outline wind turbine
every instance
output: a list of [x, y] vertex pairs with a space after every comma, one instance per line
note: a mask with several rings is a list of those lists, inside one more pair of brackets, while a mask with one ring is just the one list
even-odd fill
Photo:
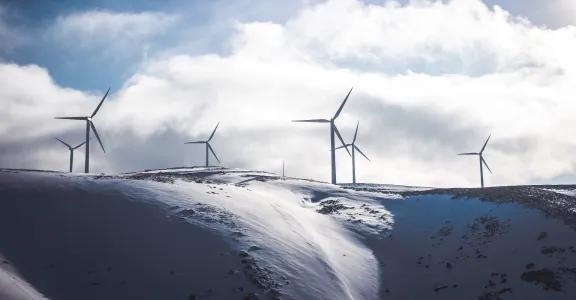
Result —
[[213, 137], [219, 125], [219, 121], [209, 138], [205, 141], [199, 141], [187, 142], [184, 144], [204, 144], [206, 145], [205, 156], [205, 166], [209, 168], [209, 150], [220, 164], [220, 161], [215, 152], [209, 143]]
[[370, 160], [355, 144], [357, 136], [359, 124], [359, 121], [358, 121], [354, 136], [352, 142], [352, 143], [341, 146], [335, 149], [340, 149], [345, 147], [346, 146], [351, 146], [352, 152], [351, 154], [352, 158], [352, 172], [353, 184], [356, 184], [355, 163], [355, 151], [357, 151], [369, 161], [371, 161]]
[[89, 173], [89, 167], [90, 139], [90, 130], [92, 129], [104, 153], [106, 152], [104, 148], [95, 126], [94, 125], [92, 119], [97, 113], [109, 93], [110, 87], [105, 94], [96, 108], [90, 116], [76, 117], [57, 117], [54, 119], [58, 119], [77, 120], [86, 121], [85, 155], [85, 173]]
[[489, 167], [487, 163], [484, 159], [483, 157], [483, 153], [486, 147], [491, 136], [490, 134], [483, 146], [479, 152], [465, 153], [461, 153], [457, 155], [478, 155], [479, 157], [480, 170], [481, 188], [484, 188], [483, 169], [483, 164], [489, 170], [492, 175], [492, 172]]
[[323, 123], [330, 123], [331, 151], [331, 183], [336, 185], [336, 169], [335, 148], [335, 134], [337, 135], [342, 144], [349, 154], [351, 154], [347, 147], [344, 141], [335, 124], [335, 120], [337, 119], [340, 114], [352, 91], [352, 87], [335, 114], [331, 119], [319, 119], [297, 120], [293, 120], [293, 122], [300, 122]]
[[56, 138], [58, 141], [68, 147], [68, 148], [70, 152], [70, 161], [69, 172], [72, 172], [73, 170], [73, 164], [74, 150], [80, 147], [86, 143], [84, 142], [74, 147], [72, 147], [68, 144], [61, 140], [57, 138]]

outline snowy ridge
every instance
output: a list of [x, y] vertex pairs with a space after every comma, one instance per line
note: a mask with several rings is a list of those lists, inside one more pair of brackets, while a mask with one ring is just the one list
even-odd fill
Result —
[[235, 170], [195, 168], [188, 169], [161, 170], [138, 173], [124, 174], [120, 178], [150, 179], [154, 180], [135, 181], [123, 186], [126, 192], [148, 201], [161, 202], [175, 216], [219, 230], [225, 234], [234, 236], [243, 248], [253, 256], [269, 273], [273, 282], [291, 282], [289, 289], [280, 283], [277, 287], [290, 298], [299, 299], [313, 296], [318, 299], [373, 299], [378, 297], [378, 265], [372, 251], [359, 242], [349, 229], [378, 233], [391, 227], [392, 217], [383, 206], [368, 198], [358, 195], [353, 199], [354, 193], [332, 185], [304, 180], [281, 180], [273, 174]]

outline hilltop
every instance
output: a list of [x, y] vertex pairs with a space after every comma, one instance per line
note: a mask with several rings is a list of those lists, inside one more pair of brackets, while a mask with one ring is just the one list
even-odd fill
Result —
[[11, 271], [0, 278], [0, 287], [11, 286], [28, 291], [11, 299], [80, 299], [429, 299], [572, 299], [576, 293], [576, 275], [575, 186], [526, 186], [480, 189], [443, 189], [382, 185], [336, 185], [247, 170], [218, 168], [176, 168], [112, 175], [73, 175], [65, 173], [24, 170], [0, 170], [0, 252]]

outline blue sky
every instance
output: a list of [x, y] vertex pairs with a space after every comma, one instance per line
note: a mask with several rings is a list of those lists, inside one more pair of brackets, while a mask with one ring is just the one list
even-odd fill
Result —
[[[83, 130], [78, 124], [53, 120], [56, 115], [88, 114], [108, 87], [113, 91], [95, 121], [109, 151], [104, 155], [93, 144], [91, 155], [95, 172], [114, 172], [202, 164], [204, 151], [182, 143], [204, 137], [218, 121], [222, 121], [214, 146], [227, 166], [276, 171], [285, 159], [289, 175], [325, 180], [329, 179], [328, 137], [326, 128], [292, 124], [291, 119], [326, 117], [332, 114], [350, 86], [356, 87], [338, 125], [346, 139], [352, 135], [356, 122], [360, 120], [359, 144], [373, 160], [357, 162], [360, 181], [436, 186], [467, 186], [478, 184], [477, 163], [453, 154], [476, 150], [489, 133], [494, 135], [485, 157], [496, 174], [487, 177], [487, 184], [570, 183], [576, 175], [576, 144], [572, 140], [576, 108], [572, 100], [576, 78], [576, 26], [576, 3], [570, 0], [498, 0], [404, 1], [319, 0], [151, 1], [4, 1], [0, 3], [0, 139], [0, 166], [52, 169], [65, 169], [66, 159], [53, 137], [65, 138], [74, 144], [82, 140]], [[339, 154], [338, 159], [340, 181], [349, 181], [350, 163], [344, 152]], [[84, 159], [79, 153], [76, 166]]]
[[[103, 0], [95, 1], [52, 0], [46, 1], [3, 1], [4, 19], [8, 26], [15, 28], [32, 40], [14, 50], [1, 53], [2, 59], [20, 64], [37, 64], [47, 68], [58, 84], [79, 89], [101, 90], [108, 86], [117, 88], [136, 71], [140, 62], [144, 59], [143, 52], [145, 48], [149, 56], [167, 51], [195, 54], [226, 51], [226, 38], [230, 33], [230, 23], [237, 21], [263, 21], [284, 22], [306, 3], [313, 3], [318, 1], [241, 0], [233, 1], [216, 0], [212, 1], [198, 0], [187, 1], [179, 0], [156, 1], [152, 0], [124, 1]], [[51, 26], [58, 18], [80, 12], [95, 10], [135, 13], [144, 12], [159, 12], [177, 15], [181, 18], [167, 32], [138, 41], [129, 51], [105, 55], [101, 51], [106, 52], [108, 45], [104, 44], [88, 49], [69, 46], [73, 41], [56, 40], [43, 36], [46, 28]], [[559, 24], [558, 18], [549, 12], [548, 1], [536, 0], [484, 0], [488, 6], [498, 5], [516, 15], [524, 16], [536, 24], [555, 27]], [[380, 4], [387, 2], [383, 0], [372, 0], [365, 3]], [[183, 46], [185, 40], [196, 40], [190, 45]], [[409, 4], [410, 0], [401, 0], [401, 5]]]
[[[104, 85], [117, 88], [134, 73], [143, 58], [144, 49], [151, 55], [166, 51], [193, 54], [224, 51], [225, 46], [225, 38], [230, 32], [230, 23], [237, 21], [282, 21], [295, 12], [299, 5], [297, 0], [287, 4], [286, 1], [228, 1], [216, 0], [212, 1], [198, 0], [186, 1], [178, 0], [156, 1], [152, 0], [124, 1], [101, 0], [97, 1], [74, 1], [70, 0], [58, 1], [8, 1], [1, 4], [4, 8], [4, 19], [8, 26], [14, 28], [33, 41], [28, 41], [16, 49], [3, 52], [0, 57], [7, 61], [11, 61], [21, 64], [38, 64], [48, 69], [56, 81], [62, 85], [82, 89], [102, 90]], [[142, 13], [159, 12], [178, 16], [179, 20], [160, 35], [152, 35], [133, 44], [131, 50], [105, 55], [109, 45], [101, 44], [93, 48], [71, 47], [74, 41], [55, 40], [46, 36], [45, 29], [53, 25], [59, 18], [86, 11], [105, 11], [123, 13]]]

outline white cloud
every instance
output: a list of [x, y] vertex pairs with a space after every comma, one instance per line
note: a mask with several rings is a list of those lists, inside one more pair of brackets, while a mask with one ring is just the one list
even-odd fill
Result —
[[[489, 9], [478, 0], [455, 0], [447, 3], [418, 1], [406, 6], [391, 4], [369, 5], [353, 0], [333, 0], [307, 8], [284, 24], [266, 23], [242, 23], [237, 25], [237, 33], [231, 41], [229, 55], [177, 56], [158, 58], [149, 62], [123, 86], [103, 108], [98, 123], [110, 148], [109, 155], [97, 157], [101, 170], [114, 171], [190, 163], [189, 155], [195, 155], [194, 163], [202, 162], [202, 151], [180, 143], [208, 134], [218, 120], [223, 122], [213, 143], [227, 165], [277, 171], [283, 159], [287, 161], [289, 175], [327, 180], [329, 164], [328, 126], [290, 123], [295, 118], [327, 118], [332, 115], [350, 86], [356, 87], [338, 123], [345, 137], [350, 138], [357, 119], [361, 120], [359, 142], [373, 162], [359, 161], [358, 176], [362, 181], [445, 186], [478, 184], [477, 161], [454, 156], [456, 152], [477, 150], [491, 131], [494, 137], [485, 156], [495, 174], [486, 180], [492, 184], [516, 184], [547, 180], [576, 173], [576, 162], [573, 123], [576, 118], [576, 104], [573, 100], [576, 65], [576, 29], [571, 27], [554, 30], [539, 28], [498, 8]], [[339, 153], [339, 180], [348, 182], [350, 165], [345, 153]], [[18, 108], [7, 114], [8, 121], [18, 123], [25, 110]], [[92, 108], [85, 99], [96, 104], [95, 96], [83, 95], [73, 102]], [[21, 101], [17, 91], [5, 97], [16, 104]], [[12, 66], [34, 75], [38, 68]], [[65, 93], [61, 88], [52, 86], [45, 94]], [[60, 111], [76, 110], [54, 102]], [[39, 85], [51, 86], [45, 74]], [[44, 96], [51, 103], [60, 97]]]
[[108, 47], [116, 47], [120, 45], [126, 46], [135, 41], [140, 41], [144, 39], [160, 33], [176, 23], [177, 17], [170, 14], [154, 12], [129, 13], [115, 12], [100, 10], [75, 13], [58, 18], [50, 31], [51, 36], [61, 41], [65, 41], [77, 45], [89, 47], [105, 44]]
[[59, 116], [81, 116], [90, 113], [86, 109], [94, 109], [88, 106], [96, 101], [97, 97], [77, 90], [59, 87], [52, 81], [51, 77], [45, 69], [34, 65], [23, 66], [14, 64], [0, 63], [0, 141], [0, 154], [0, 165], [7, 167], [62, 169], [57, 167], [65, 163], [65, 157], [59, 154], [65, 154], [54, 138], [58, 137], [63, 138], [71, 143], [77, 143], [83, 140], [83, 132], [74, 130], [84, 128], [77, 122], [58, 122], [52, 118]]

